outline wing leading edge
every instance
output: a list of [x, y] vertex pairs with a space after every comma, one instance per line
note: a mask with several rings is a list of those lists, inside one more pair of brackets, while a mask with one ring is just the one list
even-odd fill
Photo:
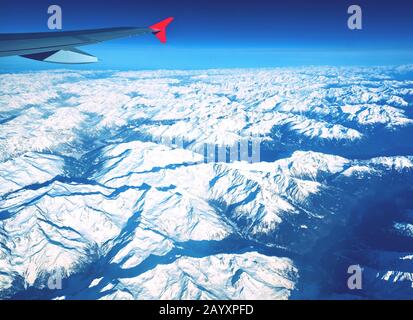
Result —
[[71, 31], [51, 33], [4, 34], [0, 34], [0, 57], [11, 56], [20, 56], [31, 59], [46, 62], [76, 64], [81, 63], [89, 63], [98, 62], [97, 58], [76, 48], [78, 47], [98, 43], [114, 39], [151, 33], [155, 35], [162, 43], [166, 43], [166, 27], [172, 22], [173, 18], [168, 18], [148, 28], [141, 28], [129, 27]]

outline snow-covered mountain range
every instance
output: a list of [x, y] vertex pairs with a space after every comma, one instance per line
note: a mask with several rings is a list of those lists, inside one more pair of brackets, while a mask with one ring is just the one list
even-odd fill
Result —
[[[349, 298], [409, 298], [413, 292], [413, 142], [413, 66], [358, 68], [319, 67], [237, 70], [177, 71], [51, 71], [0, 75], [0, 298], [91, 299], [228, 299]], [[261, 140], [261, 162], [206, 162], [201, 150], [205, 144], [231, 146], [251, 134]], [[347, 289], [347, 267], [355, 263], [363, 267], [363, 290], [356, 292]], [[158, 141], [177, 138], [188, 141], [184, 146], [165, 145]], [[57, 275], [62, 278], [61, 289], [50, 289], [50, 279]]]

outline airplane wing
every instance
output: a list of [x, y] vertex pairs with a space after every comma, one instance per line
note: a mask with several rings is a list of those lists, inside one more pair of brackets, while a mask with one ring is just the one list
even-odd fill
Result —
[[158, 23], [146, 28], [126, 27], [74, 31], [35, 33], [0, 34], [0, 57], [11, 56], [20, 56], [30, 59], [47, 62], [70, 64], [90, 63], [97, 62], [97, 58], [76, 48], [78, 47], [98, 43], [109, 40], [126, 37], [153, 33], [162, 43], [166, 43], [166, 28], [174, 19], [170, 17]]

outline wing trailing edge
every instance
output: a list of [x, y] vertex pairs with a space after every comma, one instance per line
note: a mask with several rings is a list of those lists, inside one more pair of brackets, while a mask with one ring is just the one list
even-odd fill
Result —
[[94, 56], [75, 48], [70, 49], [65, 49], [53, 51], [38, 53], [36, 54], [22, 55], [22, 57], [34, 60], [53, 63], [66, 64], [81, 64], [94, 63], [99, 60]]

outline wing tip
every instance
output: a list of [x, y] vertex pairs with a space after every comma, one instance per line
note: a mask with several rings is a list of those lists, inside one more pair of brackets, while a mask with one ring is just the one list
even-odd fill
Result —
[[167, 42], [166, 31], [167, 26], [174, 20], [174, 17], [169, 17], [149, 27], [151, 29], [153, 34], [159, 39], [161, 43], [165, 44]]

